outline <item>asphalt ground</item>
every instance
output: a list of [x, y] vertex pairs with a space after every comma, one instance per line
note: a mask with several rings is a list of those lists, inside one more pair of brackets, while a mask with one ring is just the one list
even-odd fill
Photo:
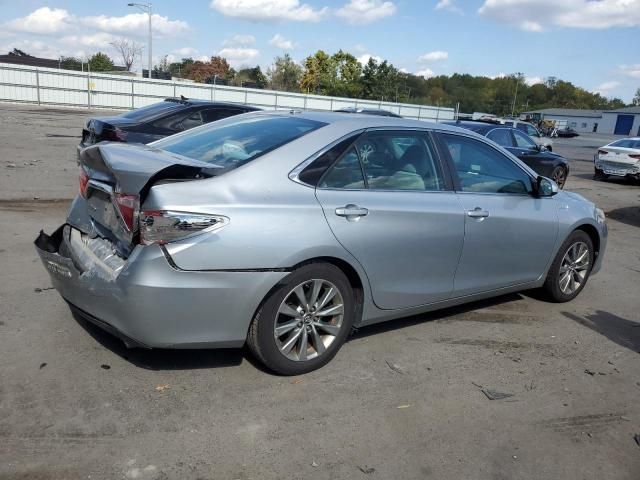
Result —
[[[31, 244], [40, 228], [50, 232], [65, 220], [66, 207], [78, 188], [75, 149], [87, 111], [0, 104], [0, 395], [0, 479], [442, 479], [640, 479], [640, 446], [633, 439], [640, 431], [640, 185], [625, 181], [597, 182], [592, 179], [594, 151], [611, 138], [597, 134], [556, 140], [554, 150], [572, 160], [566, 188], [593, 200], [607, 212], [610, 235], [603, 268], [576, 300], [567, 304], [549, 304], [526, 292], [361, 329], [324, 369], [296, 378], [277, 377], [264, 371], [244, 350], [162, 351], [127, 350], [117, 339], [75, 319], [55, 291]], [[482, 388], [513, 395], [490, 401]]]

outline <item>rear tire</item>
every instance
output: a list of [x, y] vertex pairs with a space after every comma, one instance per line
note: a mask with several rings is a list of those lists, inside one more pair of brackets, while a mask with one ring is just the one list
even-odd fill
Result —
[[543, 289], [549, 300], [558, 303], [568, 302], [577, 296], [582, 290], [586, 284], [590, 275], [595, 257], [593, 243], [587, 233], [581, 230], [575, 230], [564, 242], [558, 252], [549, 270]]
[[561, 166], [556, 166], [552, 172], [551, 177], [561, 190], [563, 189], [566, 182], [567, 176], [567, 170]]
[[603, 181], [607, 179], [608, 177], [608, 175], [604, 173], [604, 171], [600, 169], [594, 167], [594, 180], [601, 180]]
[[247, 343], [254, 357], [271, 370], [282, 375], [299, 375], [318, 369], [330, 361], [336, 354], [351, 332], [355, 316], [355, 295], [347, 278], [341, 270], [333, 265], [325, 263], [311, 263], [295, 270], [269, 293], [254, 316], [248, 332]]

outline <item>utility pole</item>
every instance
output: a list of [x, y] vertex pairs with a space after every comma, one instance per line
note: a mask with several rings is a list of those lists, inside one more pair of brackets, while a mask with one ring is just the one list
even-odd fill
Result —
[[151, 70], [152, 72], [152, 3], [128, 3], [128, 6], [135, 7], [148, 14], [148, 78], [151, 80], [152, 76]]
[[513, 102], [512, 105], [512, 109], [511, 116], [513, 117], [515, 114], [515, 108], [517, 96], [518, 89], [520, 81], [520, 77], [518, 76], [516, 76], [516, 85]]

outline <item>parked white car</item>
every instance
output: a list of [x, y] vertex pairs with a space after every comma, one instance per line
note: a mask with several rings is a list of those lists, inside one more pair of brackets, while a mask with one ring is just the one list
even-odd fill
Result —
[[617, 140], [600, 148], [594, 157], [595, 178], [600, 179], [605, 179], [609, 176], [626, 177], [633, 178], [640, 181], [640, 137], [633, 137]]

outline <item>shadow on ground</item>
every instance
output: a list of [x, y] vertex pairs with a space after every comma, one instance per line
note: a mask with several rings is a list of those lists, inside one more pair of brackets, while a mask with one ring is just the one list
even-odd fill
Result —
[[616, 209], [606, 212], [607, 217], [609, 218], [625, 224], [637, 227], [640, 227], [640, 206], [630, 206]]
[[[270, 373], [264, 366], [255, 360], [246, 348], [242, 349], [157, 349], [127, 348], [123, 341], [74, 313], [73, 316], [80, 326], [99, 343], [107, 349], [138, 367], [151, 370], [179, 370], [220, 368], [238, 366], [245, 360], [263, 372]], [[509, 294], [502, 296], [436, 311], [431, 313], [417, 315], [363, 327], [354, 332], [350, 339], [361, 338], [384, 333], [431, 321], [446, 320], [452, 317], [473, 311], [477, 309], [487, 308], [508, 303], [516, 303], [524, 298], [519, 294]]]
[[583, 317], [577, 315], [569, 312], [562, 312], [564, 316], [604, 336], [617, 344], [635, 352], [640, 353], [640, 323], [626, 319], [605, 311], [598, 310], [594, 314], [590, 314]]

